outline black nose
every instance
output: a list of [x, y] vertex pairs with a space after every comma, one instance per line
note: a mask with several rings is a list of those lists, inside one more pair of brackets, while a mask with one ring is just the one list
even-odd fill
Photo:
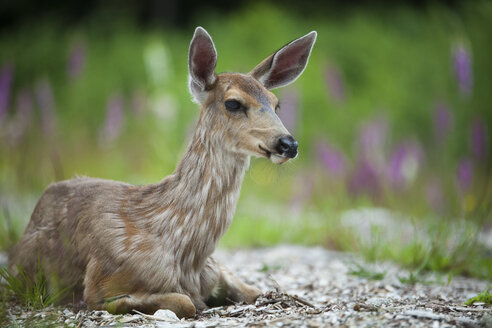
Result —
[[280, 138], [279, 138], [276, 149], [278, 153], [287, 157], [292, 158], [296, 157], [297, 153], [298, 146], [298, 142], [291, 136], [287, 135]]

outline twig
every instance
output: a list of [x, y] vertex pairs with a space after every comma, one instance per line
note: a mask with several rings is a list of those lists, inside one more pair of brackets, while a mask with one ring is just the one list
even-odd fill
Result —
[[446, 306], [446, 308], [453, 310], [459, 311], [470, 312], [492, 312], [492, 308], [474, 308], [460, 307], [456, 307]]
[[288, 295], [297, 302], [304, 305], [308, 306], [314, 309], [316, 308], [313, 304], [303, 299], [296, 295]]
[[278, 283], [273, 277], [271, 274], [267, 274], [268, 279], [273, 283], [275, 290], [278, 293], [283, 293], [283, 291], [279, 284]]

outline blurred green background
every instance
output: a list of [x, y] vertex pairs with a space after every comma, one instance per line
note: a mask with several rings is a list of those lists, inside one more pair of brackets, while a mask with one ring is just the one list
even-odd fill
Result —
[[142, 184], [156, 182], [171, 173], [183, 153], [197, 119], [198, 110], [187, 91], [187, 49], [195, 27], [201, 25], [212, 35], [218, 52], [217, 71], [248, 71], [280, 46], [315, 29], [319, 35], [309, 63], [302, 77], [290, 86], [275, 91], [281, 101], [280, 118], [300, 143], [300, 157], [278, 167], [263, 159], [254, 159], [245, 179], [233, 226], [220, 243], [224, 247], [264, 246], [287, 242], [326, 246], [333, 249], [355, 251], [372, 260], [393, 259], [410, 268], [470, 275], [492, 280], [492, 196], [490, 127], [492, 122], [492, 3], [488, 1], [452, 2], [418, 1], [396, 2], [387, 7], [381, 3], [304, 1], [302, 6], [294, 1], [230, 2], [218, 1], [205, 4], [194, 1], [69, 2], [51, 1], [43, 4], [25, 0], [4, 2], [0, 7], [0, 247], [6, 249], [19, 238], [41, 193], [50, 182], [85, 175]]

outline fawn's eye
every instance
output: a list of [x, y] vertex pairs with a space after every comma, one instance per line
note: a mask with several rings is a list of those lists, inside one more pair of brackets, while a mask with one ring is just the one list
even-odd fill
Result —
[[228, 111], [235, 112], [239, 111], [244, 109], [241, 103], [235, 100], [229, 100], [225, 102], [225, 106]]

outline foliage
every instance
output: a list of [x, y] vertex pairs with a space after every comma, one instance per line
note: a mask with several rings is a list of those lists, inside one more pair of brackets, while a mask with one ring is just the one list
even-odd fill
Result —
[[476, 302], [480, 302], [491, 305], [492, 303], [492, 294], [489, 293], [490, 285], [484, 292], [480, 293], [476, 296], [468, 299], [465, 303], [465, 305], [471, 305]]
[[11, 297], [15, 297], [18, 302], [24, 307], [31, 309], [40, 309], [52, 304], [61, 298], [64, 294], [66, 290], [61, 290], [54, 292], [48, 290], [48, 284], [47, 279], [44, 275], [42, 270], [39, 268], [35, 276], [31, 278], [22, 268], [17, 267], [18, 274], [14, 275], [6, 268], [0, 268], [0, 277], [4, 278], [4, 283], [0, 288], [3, 292], [10, 293]]
[[405, 280], [412, 281], [423, 272], [436, 272], [465, 275], [488, 279], [492, 278], [492, 259], [487, 253], [487, 249], [477, 241], [478, 230], [463, 227], [453, 230], [448, 223], [442, 223], [436, 223], [407, 242], [399, 242], [389, 239], [380, 238], [372, 243], [364, 243], [358, 248], [366, 260], [373, 261], [390, 259], [400, 263], [405, 268], [416, 270], [416, 275]]
[[385, 278], [386, 272], [379, 272], [371, 270], [362, 266], [361, 264], [355, 263], [355, 268], [354, 268], [348, 272], [349, 274], [370, 280], [381, 280]]
[[[314, 29], [318, 31], [318, 39], [307, 69], [295, 84], [275, 92], [281, 100], [280, 117], [300, 143], [300, 157], [279, 168], [263, 159], [253, 160], [246, 176], [234, 222], [220, 244], [227, 247], [264, 246], [285, 242], [322, 245], [339, 250], [359, 251], [368, 260], [390, 259], [400, 262], [405, 268], [447, 272], [486, 278], [492, 277], [490, 252], [477, 241], [478, 230], [491, 219], [492, 182], [490, 167], [492, 114], [490, 110], [492, 77], [491, 52], [492, 6], [486, 0], [460, 4], [454, 11], [434, 3], [419, 11], [405, 7], [376, 11], [369, 7], [360, 6], [342, 15], [335, 11], [321, 10], [308, 19], [265, 3], [257, 3], [227, 14], [207, 13], [194, 23], [206, 27], [215, 40], [219, 56], [217, 71], [248, 71], [262, 59], [290, 40]], [[171, 173], [180, 157], [196, 121], [198, 110], [188, 94], [186, 55], [193, 28], [182, 30], [138, 27], [131, 19], [100, 20], [94, 17], [77, 26], [62, 28], [52, 21], [34, 26], [21, 26], [0, 37], [0, 249], [7, 249], [21, 234], [41, 192], [51, 182], [80, 174], [141, 184], [154, 182]], [[349, 208], [380, 206], [416, 218], [429, 228], [428, 241], [418, 237], [404, 243], [380, 239], [369, 245], [364, 244], [340, 222], [339, 215]], [[449, 234], [449, 224], [463, 221], [477, 227], [473, 233]]]

